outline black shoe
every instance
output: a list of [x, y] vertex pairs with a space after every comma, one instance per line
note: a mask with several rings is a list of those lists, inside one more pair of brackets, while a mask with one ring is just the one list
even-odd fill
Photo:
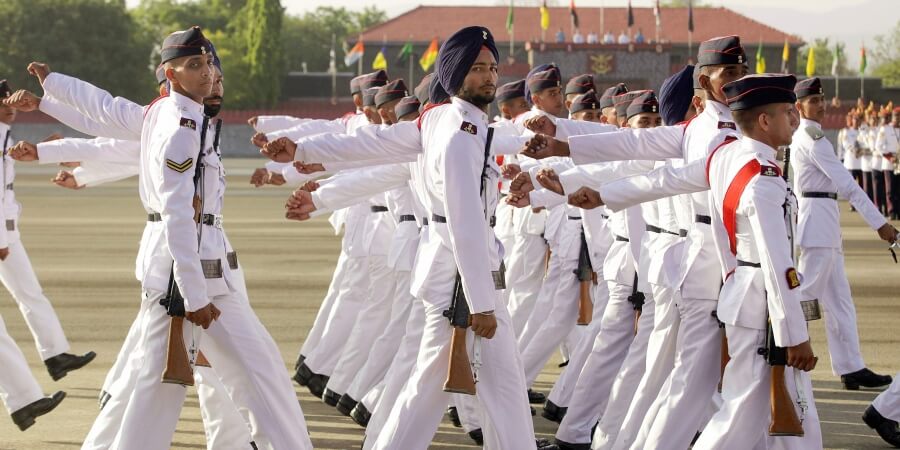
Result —
[[569, 364], [569, 360], [567, 360], [563, 362], [559, 364], [558, 363], [558, 367], [561, 368], [565, 367]]
[[294, 367], [295, 371], [299, 369], [301, 365], [303, 365], [304, 362], [306, 357], [304, 357], [306, 356], [301, 354], [299, 355]]
[[546, 446], [552, 445], [552, 443], [549, 439], [543, 438], [536, 438], [536, 440], [535, 440], [537, 448], [542, 448]]
[[70, 372], [83, 367], [92, 361], [96, 357], [96, 353], [92, 351], [80, 356], [67, 353], [63, 353], [50, 358], [44, 361], [48, 371], [54, 381], [57, 381], [65, 376]]
[[841, 375], [841, 382], [846, 390], [857, 390], [861, 387], [874, 388], [890, 385], [892, 381], [892, 377], [888, 375], [879, 375], [866, 368], [860, 370], [849, 374]]
[[460, 428], [462, 427], [460, 419], [457, 408], [455, 406], [451, 406], [447, 408], [447, 413], [454, 427]]
[[530, 404], [543, 404], [546, 400], [546, 396], [542, 393], [528, 389], [527, 393], [528, 395], [528, 399]]
[[322, 398], [329, 380], [328, 376], [316, 374], [312, 374], [314, 375], [308, 379], [306, 387], [310, 392], [313, 395], [318, 398]]
[[291, 378], [295, 381], [301, 386], [307, 386], [310, 379], [315, 375], [309, 368], [306, 364], [302, 362], [296, 366], [294, 376]]
[[45, 397], [29, 404], [11, 414], [11, 418], [21, 431], [24, 431], [34, 424], [36, 418], [48, 413], [57, 407], [66, 396], [66, 392], [58, 391], [49, 397]]
[[341, 397], [341, 395], [331, 390], [326, 388], [323, 393], [322, 397], [321, 397], [324, 403], [330, 406], [337, 406], [338, 402]]
[[479, 446], [483, 446], [483, 432], [481, 428], [468, 432], [468, 434], [473, 441]]
[[366, 428], [368, 423], [371, 418], [371, 414], [362, 402], [358, 402], [350, 413], [350, 416], [353, 421], [364, 428]]
[[591, 446], [591, 443], [580, 443], [578, 444], [574, 443], [570, 443], [556, 439], [555, 442], [556, 447], [560, 450], [590, 450]]
[[535, 408], [531, 407], [529, 407], [531, 415], [532, 416], [536, 416], [536, 412]]
[[250, 444], [252, 450], [258, 450], [258, 448], [256, 444], [255, 445], [255, 441], [251, 441]]
[[340, 397], [336, 406], [336, 409], [342, 414], [349, 417], [351, 412], [355, 407], [359, 403], [351, 397], [345, 393]]
[[560, 407], [548, 399], [543, 408], [541, 415], [548, 420], [553, 421], [551, 422], [561, 423], [567, 411], [567, 407]]
[[99, 409], [102, 410], [110, 399], [111, 395], [107, 392], [102, 390], [98, 401], [99, 405]]
[[871, 428], [875, 430], [884, 441], [895, 447], [900, 447], [900, 429], [898, 429], [898, 422], [885, 418], [871, 405], [869, 405], [862, 416], [863, 421]]

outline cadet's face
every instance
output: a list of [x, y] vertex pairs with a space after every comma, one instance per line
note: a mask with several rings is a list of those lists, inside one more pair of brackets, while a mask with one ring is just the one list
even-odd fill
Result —
[[605, 118], [605, 122], [614, 125], [618, 123], [616, 115], [616, 111], [614, 107], [608, 107], [602, 109], [602, 113]]
[[457, 94], [458, 97], [475, 105], [483, 108], [493, 102], [496, 90], [496, 85], [498, 77], [498, 67], [491, 51], [485, 48], [482, 48], [477, 59], [476, 59], [465, 78], [462, 86]]
[[759, 119], [770, 143], [774, 147], [790, 145], [794, 131], [799, 127], [799, 114], [793, 103], [778, 103], [772, 105], [767, 112], [762, 113]]
[[8, 124], [12, 124], [15, 120], [17, 114], [17, 110], [8, 106], [0, 104], [0, 122]]
[[399, 103], [400, 99], [396, 99], [385, 103], [381, 105], [378, 109], [378, 113], [382, 119], [382, 123], [390, 125], [398, 122], [395, 111], [395, 106]]
[[582, 121], [602, 123], [603, 116], [599, 110], [593, 109], [594, 110], [588, 109], [590, 110], [585, 110], [579, 111], [573, 114], [573, 119], [578, 121]]
[[826, 103], [824, 99], [824, 95], [819, 94], [805, 97], [797, 102], [797, 105], [802, 116], [801, 117], [821, 123], [824, 118], [826, 109]]
[[360, 93], [356, 93], [352, 95], [353, 102], [357, 109], [362, 107], [362, 94]]
[[528, 111], [529, 109], [524, 97], [519, 97], [506, 101], [499, 105], [504, 118], [509, 120], [514, 118], [523, 113]]
[[576, 93], [566, 94], [565, 104], [566, 110], [571, 110], [571, 106], [574, 100], [579, 94]]
[[630, 128], [652, 128], [661, 125], [662, 120], [660, 114], [656, 113], [640, 113], [628, 119], [628, 124]]
[[708, 75], [701, 73], [700, 77], [700, 83], [707, 92], [711, 92], [714, 98], [721, 103], [726, 103], [725, 96], [722, 89], [725, 84], [735, 81], [747, 75], [749, 71], [746, 65], [738, 64], [728, 64], [724, 65], [709, 66]]
[[374, 106], [366, 106], [363, 108], [363, 112], [368, 120], [372, 124], [381, 124], [381, 118], [378, 112]]
[[563, 95], [559, 87], [552, 87], [537, 93], [532, 94], [532, 101], [539, 109], [554, 116], [558, 116], [563, 113], [565, 105]]
[[170, 62], [169, 66], [166, 70], [166, 75], [172, 85], [173, 90], [183, 95], [187, 96], [200, 103], [205, 98], [209, 96], [212, 90], [215, 69], [212, 63], [214, 59], [210, 53], [205, 55], [200, 55], [178, 58]]

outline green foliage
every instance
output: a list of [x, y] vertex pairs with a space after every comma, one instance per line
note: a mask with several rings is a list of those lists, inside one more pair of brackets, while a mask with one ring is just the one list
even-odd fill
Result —
[[245, 60], [249, 67], [248, 82], [244, 87], [253, 94], [258, 104], [266, 106], [274, 106], [279, 97], [281, 79], [283, 75], [283, 60], [281, 40], [281, 29], [284, 12], [279, 0], [249, 0], [246, 9], [248, 24], [246, 31], [246, 45], [247, 51]]
[[13, 88], [24, 88], [40, 93], [40, 88], [35, 78], [28, 75], [25, 69], [31, 61], [47, 62], [51, 69], [73, 75], [102, 87], [114, 94], [128, 97], [137, 101], [145, 101], [154, 98], [155, 78], [149, 68], [152, 48], [152, 38], [138, 26], [126, 10], [123, 2], [113, 2], [101, 0], [3, 0], [0, 5], [0, 37], [0, 78], [8, 78]]
[[[815, 62], [815, 76], [831, 76], [834, 57], [835, 44], [828, 38], [815, 38], [812, 44], [808, 44], [799, 51], [797, 62], [796, 74], [806, 74], [807, 61], [810, 47], [814, 48]], [[840, 76], [849, 76], [855, 74], [847, 66], [847, 59], [846, 47], [844, 43], [838, 41], [837, 45], [840, 47], [841, 57], [839, 61], [837, 71]]]
[[300, 71], [305, 61], [309, 71], [326, 71], [329, 65], [329, 54], [333, 34], [336, 38], [336, 55], [339, 70], [342, 66], [343, 53], [341, 51], [342, 44], [351, 45], [356, 42], [359, 33], [366, 29], [387, 19], [386, 13], [374, 6], [369, 6], [360, 11], [349, 11], [344, 8], [320, 7], [299, 17], [286, 15], [283, 28], [283, 40], [285, 47], [286, 69], [290, 71]]
[[875, 38], [875, 46], [869, 50], [874, 67], [872, 71], [873, 75], [883, 78], [883, 82], [885, 86], [892, 86], [896, 87], [900, 86], [900, 45], [900, 20], [894, 27], [894, 28], [884, 35], [880, 35]]

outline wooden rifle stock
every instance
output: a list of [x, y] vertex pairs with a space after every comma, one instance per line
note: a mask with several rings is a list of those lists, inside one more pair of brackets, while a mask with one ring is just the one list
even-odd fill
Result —
[[795, 409], [793, 401], [787, 389], [785, 381], [785, 365], [775, 365], [771, 367], [771, 393], [770, 397], [771, 411], [771, 422], [769, 428], [769, 435], [774, 436], [804, 436], [804, 431], [802, 425]]
[[730, 355], [728, 349], [728, 342], [726, 333], [724, 327], [721, 327], [721, 347], [720, 358], [721, 362], [720, 375], [720, 379], [718, 385], [718, 392], [722, 393], [722, 388], [725, 370], [727, 365], [730, 361]]
[[176, 316], [170, 317], [166, 362], [166, 366], [162, 378], [163, 383], [179, 384], [183, 386], [194, 386], [193, 372], [187, 352], [184, 345], [184, 338], [183, 334], [184, 322], [184, 317]]
[[578, 314], [577, 325], [590, 325], [593, 313], [593, 305], [590, 294], [592, 283], [591, 279], [584, 281], [580, 281], [579, 310]]
[[197, 355], [197, 357], [195, 363], [195, 367], [206, 367], [211, 368], [211, 365], [203, 353], [203, 352], [198, 350]]
[[459, 327], [454, 326], [451, 341], [451, 348], [447, 378], [442, 389], [447, 392], [474, 395], [476, 394], [475, 382], [466, 346], [466, 340], [467, 328]]

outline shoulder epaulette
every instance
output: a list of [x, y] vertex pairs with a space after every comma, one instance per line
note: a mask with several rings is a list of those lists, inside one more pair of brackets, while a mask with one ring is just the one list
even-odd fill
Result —
[[805, 129], [806, 133], [814, 140], [818, 140], [824, 137], [824, 132], [820, 129], [816, 127], [812, 126], [807, 126]]

